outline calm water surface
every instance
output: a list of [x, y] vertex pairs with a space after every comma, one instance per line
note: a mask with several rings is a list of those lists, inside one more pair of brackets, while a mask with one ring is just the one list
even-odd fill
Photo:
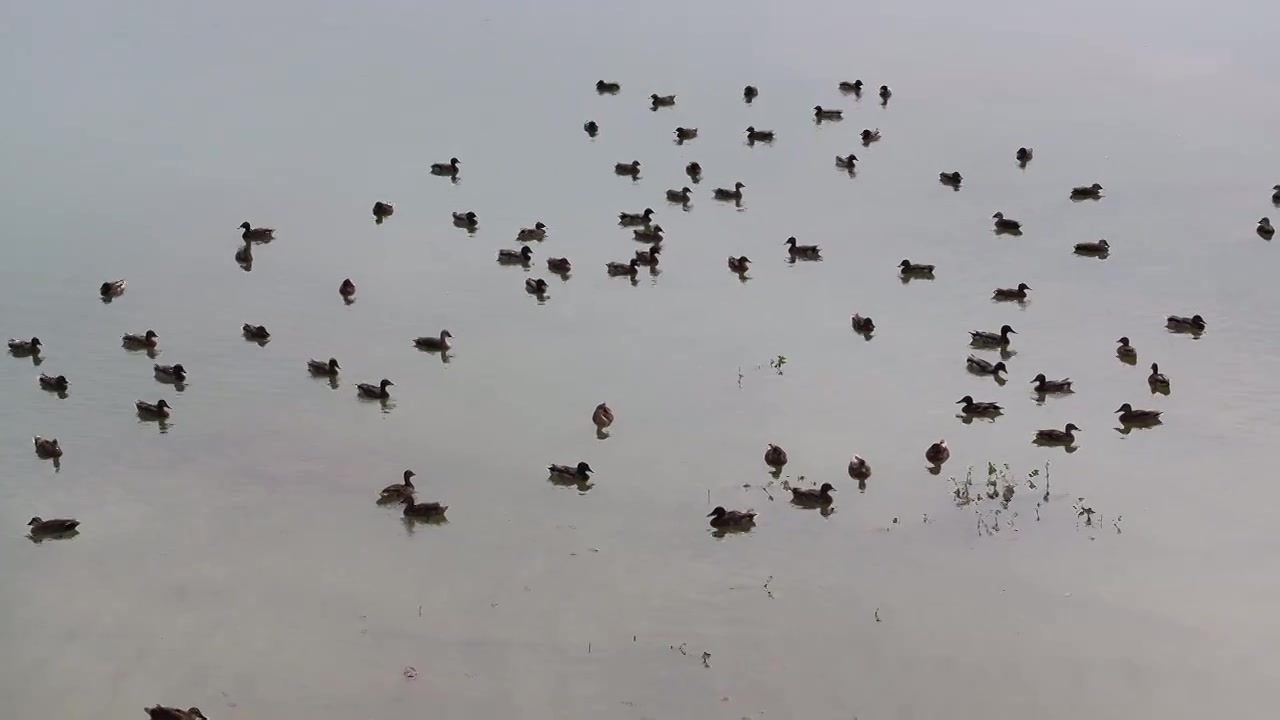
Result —
[[[741, 2], [613, 4], [558, 0], [550, 4], [220, 3], [209, 7], [8, 3], [3, 29], [0, 212], [5, 218], [0, 334], [44, 339], [44, 363], [1, 357], [0, 492], [0, 694], [13, 717], [136, 717], [144, 704], [200, 705], [211, 718], [398, 716], [564, 718], [896, 718], [1259, 717], [1279, 674], [1272, 452], [1278, 420], [1276, 250], [1252, 232], [1280, 178], [1269, 32], [1280, 16], [1271, 5], [1228, 1], [1206, 17], [1197, 6], [1090, 2], [1067, 13], [998, 0], [875, 6]], [[638, 247], [612, 218], [652, 205], [669, 235], [661, 271], [633, 285], [602, 270]], [[448, 524], [411, 526], [372, 499], [405, 468], [417, 469], [421, 496], [451, 504]], [[968, 329], [1017, 328], [1007, 386], [965, 373]], [[786, 480], [837, 484], [835, 513], [790, 508], [760, 460], [768, 441], [790, 451]], [[1019, 491], [1005, 512], [989, 501], [957, 508], [949, 476], [1008, 462]], [[183, 362], [191, 377], [182, 393], [153, 381], [148, 357], [119, 348], [119, 335], [151, 328], [161, 335], [160, 363]], [[539, 219], [550, 226], [531, 273], [494, 264], [494, 253]], [[702, 517], [716, 504], [762, 511], [756, 531], [717, 540]], [[30, 515], [80, 517], [80, 537], [35, 545], [22, 535]], [[280, 229], [247, 274], [232, 262], [243, 220]], [[586, 493], [546, 482], [544, 464], [584, 459], [599, 471]], [[1166, 411], [1163, 427], [1121, 434], [1111, 411], [1124, 401]], [[1083, 428], [1076, 453], [1033, 447], [1032, 431], [1072, 421]], [[662, 201], [695, 158], [707, 172], [687, 213]], [[967, 393], [1009, 408], [996, 422], [961, 423], [953, 401]], [[1038, 404], [1027, 383], [1038, 372], [1075, 378], [1078, 393]], [[167, 428], [136, 420], [132, 401], [165, 397], [176, 409]], [[447, 327], [456, 339], [449, 361], [414, 350], [409, 340]], [[1200, 312], [1211, 326], [1200, 340], [1165, 332], [1163, 316]], [[303, 361], [334, 355], [345, 369], [337, 388], [307, 376]], [[824, 245], [825, 262], [786, 264], [786, 236]], [[894, 268], [902, 258], [938, 264], [937, 280], [901, 284]], [[59, 469], [33, 456], [30, 435], [59, 437], [67, 453]], [[954, 449], [942, 476], [926, 473], [921, 452], [940, 436]], [[611, 439], [597, 440], [588, 416], [604, 400], [619, 413]], [[1071, 256], [1072, 243], [1105, 237], [1115, 250], [1105, 263]], [[355, 399], [355, 382], [396, 381], [387, 406]], [[989, 216], [998, 209], [1026, 224], [1022, 238], [993, 236]], [[855, 451], [875, 467], [865, 494], [843, 472]], [[1173, 394], [1152, 397], [1144, 380], [1152, 360], [1173, 378]], [[991, 304], [991, 288], [1032, 285], [1029, 304]], [[577, 270], [566, 284], [542, 271], [547, 255], [569, 255]], [[1098, 180], [1108, 189], [1100, 202], [1071, 203], [1067, 189]], [[747, 184], [742, 208], [709, 200], [711, 187]], [[37, 388], [40, 370], [72, 379], [65, 400]], [[873, 315], [880, 328], [869, 343], [849, 330], [851, 312]], [[482, 220], [473, 237], [449, 224], [449, 211], [472, 209]], [[241, 323], [264, 323], [275, 336], [264, 348], [239, 337]], [[464, 168], [457, 185], [425, 172], [455, 154]], [[835, 91], [836, 81], [861, 77], [871, 89], [860, 103]], [[375, 198], [397, 202], [396, 216], [379, 228], [368, 215]], [[814, 126], [808, 107], [844, 107], [845, 121]], [[745, 284], [723, 267], [729, 253], [756, 261]], [[746, 147], [743, 127], [776, 129], [774, 145]], [[95, 287], [128, 277], [126, 296], [103, 305]], [[1112, 355], [1121, 334], [1140, 349], [1136, 368]], [[522, 292], [530, 275], [552, 281], [545, 304]], [[611, 175], [613, 162], [641, 160], [639, 182]], [[676, 108], [650, 113], [648, 93], [679, 94]], [[830, 165], [848, 151], [863, 159], [853, 179]], [[856, 142], [860, 129], [880, 127], [885, 139], [868, 149]], [[361, 290], [348, 308], [335, 293], [344, 276]], [[960, 193], [936, 182], [942, 169], [965, 174]], [[600, 77], [624, 83], [616, 98], [591, 92]], [[698, 140], [675, 146], [675, 125], [699, 127]], [[1037, 150], [1025, 171], [1012, 161], [1019, 144]], [[873, 96], [881, 82], [896, 89], [886, 109]], [[762, 89], [754, 106], [739, 99], [747, 82]], [[590, 118], [603, 128], [592, 142], [579, 129]]]

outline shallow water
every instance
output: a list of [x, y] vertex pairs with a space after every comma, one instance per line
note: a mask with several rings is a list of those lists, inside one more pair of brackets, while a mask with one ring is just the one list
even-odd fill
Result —
[[[430, 708], [441, 717], [1160, 717], [1255, 716], [1277, 678], [1273, 506], [1269, 446], [1277, 425], [1275, 249], [1252, 232], [1276, 182], [1279, 100], [1265, 91], [1274, 8], [1226, 2], [1205, 18], [1195, 6], [1085, 5], [1060, 16], [1006, 2], [869, 7], [714, 2], [623, 7], [563, 1], [535, 7], [221, 3], [200, 9], [147, 2], [106, 9], [59, 2], [9, 8], [0, 78], [8, 97], [0, 188], [7, 257], [0, 269], [1, 334], [43, 339], [44, 362], [0, 356], [0, 447], [7, 469], [0, 481], [0, 693], [15, 716], [131, 717], [147, 704], [198, 705], [212, 718], [387, 716]], [[660, 272], [632, 283], [603, 273], [638, 247], [612, 218], [649, 205], [669, 234]], [[373, 498], [406, 467], [417, 470], [420, 496], [450, 504], [447, 525], [408, 525]], [[965, 373], [968, 329], [1016, 328], [1007, 386]], [[787, 481], [836, 483], [835, 512], [793, 509], [760, 460], [769, 441], [788, 449]], [[973, 465], [980, 490], [988, 462], [1009, 463], [1019, 491], [1005, 512], [992, 500], [957, 508], [950, 479]], [[118, 336], [150, 328], [162, 337], [157, 362], [185, 364], [191, 379], [181, 392], [153, 380], [147, 355], [121, 349]], [[494, 254], [539, 219], [550, 227], [530, 273], [494, 263]], [[702, 517], [717, 503], [763, 513], [754, 531], [716, 539]], [[232, 262], [242, 220], [280, 229], [246, 274]], [[22, 533], [30, 515], [80, 517], [81, 536], [33, 545]], [[589, 491], [547, 483], [544, 464], [585, 459], [599, 472]], [[1163, 426], [1121, 434], [1111, 411], [1123, 402], [1166, 411]], [[662, 200], [695, 158], [706, 170], [688, 213]], [[996, 422], [961, 423], [953, 401], [966, 394], [1006, 405]], [[1028, 382], [1037, 372], [1074, 378], [1078, 392], [1037, 404]], [[1081, 425], [1077, 452], [1032, 446], [1035, 428]], [[1200, 339], [1165, 331], [1164, 315], [1201, 313], [1211, 325]], [[175, 408], [167, 426], [137, 421], [131, 403], [165, 397]], [[448, 363], [409, 342], [444, 327], [456, 337]], [[336, 356], [344, 368], [337, 388], [306, 375], [304, 360]], [[938, 265], [936, 280], [900, 283], [894, 268], [903, 257]], [[31, 452], [30, 435], [58, 437], [67, 452], [58, 469]], [[823, 245], [824, 262], [787, 264], [783, 239]], [[942, 436], [954, 453], [941, 476], [927, 473], [921, 453]], [[610, 439], [598, 440], [588, 417], [602, 400], [619, 414]], [[1072, 244], [1105, 236], [1114, 248], [1107, 261], [1072, 257]], [[355, 382], [395, 381], [387, 405], [355, 399]], [[875, 468], [864, 494], [843, 470], [855, 451]], [[1031, 284], [1029, 304], [992, 304], [991, 288]], [[1144, 380], [1151, 360], [1173, 379], [1172, 394], [1152, 397]], [[548, 255], [569, 255], [577, 269], [566, 283], [543, 270]], [[1025, 222], [1019, 238], [991, 234], [996, 209]], [[65, 400], [38, 388], [39, 371], [71, 378]], [[1140, 350], [1135, 368], [1116, 361], [1113, 340], [1127, 334]], [[742, 207], [710, 200], [710, 189], [745, 182]], [[849, 330], [853, 311], [873, 316], [879, 328], [869, 342]], [[455, 155], [463, 161], [458, 184], [425, 171]], [[837, 93], [836, 81], [861, 77], [870, 87], [861, 102]], [[808, 107], [844, 107], [844, 122], [813, 125]], [[756, 261], [745, 284], [723, 267], [730, 253]], [[1097, 180], [1104, 199], [1073, 204], [1067, 190]], [[777, 130], [777, 143], [746, 147], [746, 125]], [[375, 199], [396, 202], [396, 215], [375, 227], [368, 211]], [[102, 304], [99, 283], [126, 276], [125, 296]], [[477, 211], [475, 235], [450, 226], [449, 211]], [[274, 332], [263, 348], [240, 337], [246, 321]], [[527, 276], [551, 281], [545, 304], [522, 291]], [[358, 284], [358, 302], [344, 307], [335, 290], [345, 276]], [[642, 161], [638, 182], [612, 175], [613, 162]], [[831, 167], [836, 153], [862, 158], [854, 178]], [[679, 94], [675, 108], [649, 112], [648, 93]], [[937, 183], [938, 171], [963, 172], [959, 193]], [[617, 97], [591, 91], [600, 77], [624, 83]], [[699, 127], [698, 139], [675, 146], [675, 126]], [[1025, 171], [1012, 158], [1019, 144], [1037, 150]], [[862, 128], [881, 128], [883, 141], [863, 149]], [[873, 96], [882, 81], [896, 90], [886, 109]], [[739, 96], [748, 82], [762, 91], [750, 107]], [[580, 130], [587, 118], [602, 125], [594, 142]]]

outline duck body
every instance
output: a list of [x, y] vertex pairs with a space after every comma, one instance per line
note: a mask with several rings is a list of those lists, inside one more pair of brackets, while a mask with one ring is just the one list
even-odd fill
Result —
[[114, 298], [124, 293], [127, 283], [125, 279], [103, 282], [100, 288], [100, 295], [104, 298]]
[[925, 453], [926, 460], [932, 464], [936, 465], [940, 465], [946, 462], [950, 457], [950, 451], [945, 440], [941, 440], [929, 446]]
[[854, 314], [851, 318], [851, 323], [852, 329], [859, 333], [868, 334], [874, 332], [875, 328], [875, 324], [872, 318], [862, 316], [859, 314]]
[[877, 129], [864, 129], [861, 133], [860, 137], [864, 147], [868, 146], [872, 143], [881, 140], [881, 134], [877, 127]]
[[1120, 345], [1117, 347], [1116, 354], [1123, 359], [1136, 360], [1137, 356], [1136, 348], [1131, 345], [1128, 336], [1120, 338], [1117, 342]]
[[274, 235], [275, 229], [262, 227], [254, 228], [246, 221], [239, 226], [242, 231], [242, 239], [248, 242], [266, 242], [274, 239]]
[[1076, 199], [1095, 199], [1101, 197], [1101, 191], [1105, 188], [1096, 182], [1089, 186], [1079, 186], [1072, 189], [1070, 193], [1070, 197]]
[[1056, 394], [1073, 392], [1073, 381], [1069, 378], [1065, 378], [1057, 380], [1049, 380], [1043, 373], [1039, 373], [1031, 382], [1035, 385], [1035, 391], [1040, 394]]
[[127, 347], [140, 348], [155, 348], [158, 344], [157, 340], [159, 336], [152, 330], [148, 330], [143, 334], [126, 334], [122, 336], [122, 344]]
[[604, 403], [600, 403], [594, 410], [592, 416], [592, 421], [599, 430], [604, 430], [610, 427], [614, 421], [614, 412]]
[[939, 173], [939, 180], [944, 184], [958, 188], [962, 183], [963, 179], [961, 175], [958, 171], [947, 172], [943, 172]]
[[1274, 186], [1274, 191], [1271, 199], [1274, 205], [1280, 206], [1280, 184]]
[[696, 184], [700, 181], [702, 173], [701, 165], [697, 161], [692, 161], [686, 165], [685, 171], [687, 176]]
[[743, 98], [745, 102], [750, 103], [758, 96], [759, 92], [755, 86], [749, 85], [744, 87], [743, 94]]
[[532, 248], [527, 245], [519, 247], [519, 250], [505, 249], [499, 249], [497, 256], [498, 263], [509, 264], [521, 264], [526, 265], [530, 263], [532, 258]]
[[545, 280], [540, 278], [531, 278], [525, 280], [525, 288], [528, 293], [543, 297], [546, 294], [548, 286]]
[[1168, 316], [1166, 325], [1170, 329], [1175, 331], [1197, 333], [1202, 332], [1206, 329], [1207, 324], [1200, 314], [1196, 314], [1191, 317], [1186, 317], [1174, 315]]
[[552, 257], [547, 259], [547, 266], [550, 271], [561, 275], [565, 275], [571, 272], [572, 267], [570, 260], [566, 257]]
[[340, 366], [338, 362], [335, 358], [330, 358], [327, 362], [310, 358], [307, 362], [308, 371], [312, 374], [320, 376], [335, 377], [339, 374]]
[[758, 130], [753, 126], [749, 126], [745, 131], [748, 142], [752, 143], [759, 142], [772, 142], [775, 138], [775, 132], [771, 130]]
[[860, 79], [852, 82], [844, 81], [839, 82], [838, 89], [843, 92], [858, 94], [862, 91], [863, 84]]
[[635, 240], [643, 242], [657, 243], [663, 241], [663, 228], [659, 225], [654, 225], [650, 227], [641, 227], [633, 229], [633, 235]]
[[1036, 441], [1043, 444], [1056, 444], [1069, 445], [1074, 443], [1075, 439], [1074, 433], [1080, 429], [1072, 423], [1068, 423], [1064, 429], [1044, 429], [1036, 431], [1035, 436]]
[[1157, 363], [1151, 363], [1151, 372], [1148, 378], [1149, 386], [1155, 389], [1169, 389], [1171, 384], [1168, 377], [1159, 371], [1159, 367]]
[[850, 153], [846, 156], [835, 156], [835, 163], [836, 167], [851, 171], [855, 170], [858, 159], [855, 154]]
[[989, 416], [1001, 414], [1003, 409], [998, 403], [992, 402], [977, 402], [970, 396], [966, 395], [956, 403], [962, 405], [961, 410], [962, 414], [969, 416]]
[[970, 354], [966, 361], [966, 367], [971, 372], [982, 375], [989, 375], [997, 377], [1002, 372], [1007, 372], [1007, 367], [1003, 361], [992, 363], [986, 360]]
[[647, 208], [641, 213], [631, 213], [623, 212], [619, 213], [619, 224], [623, 226], [635, 226], [648, 225], [651, 223], [654, 212], [651, 208]]
[[848, 465], [848, 473], [851, 478], [857, 480], [864, 480], [870, 477], [871, 473], [871, 469], [867, 461], [860, 456], [855, 454], [852, 457]]
[[175, 707], [169, 707], [158, 705], [144, 709], [148, 714], [150, 720], [207, 720], [199, 708], [192, 707], [187, 710], [183, 710]]
[[242, 325], [242, 334], [248, 339], [259, 341], [270, 340], [270, 332], [263, 326], [246, 323]]
[[650, 95], [651, 103], [654, 108], [675, 106], [676, 102], [676, 95], [669, 95], [663, 96], [655, 93]]
[[339, 289], [339, 295], [345, 299], [349, 299], [354, 297], [356, 293], [356, 287], [349, 277], [341, 282]]
[[394, 206], [393, 204], [380, 201], [376, 201], [372, 208], [372, 213], [376, 223], [381, 224], [387, 218], [394, 214]]
[[69, 382], [64, 375], [52, 376], [42, 373], [38, 379], [39, 384], [42, 389], [59, 392], [66, 392], [69, 386]]
[[906, 259], [899, 264], [900, 274], [904, 277], [933, 277], [935, 266], [931, 264], [924, 264], [914, 263]]
[[791, 237], [783, 243], [788, 246], [788, 253], [792, 258], [815, 259], [821, 257], [821, 248], [816, 245], [799, 245], [795, 237]]
[[690, 196], [691, 190], [687, 185], [680, 190], [668, 189], [666, 192], [666, 199], [670, 202], [680, 203], [686, 205], [692, 201]]
[[538, 220], [533, 228], [523, 228], [518, 231], [516, 239], [522, 242], [543, 241], [546, 236], [546, 225]]
[[187, 373], [181, 363], [170, 365], [163, 365], [157, 364], [153, 366], [153, 372], [158, 380], [181, 384], [186, 381]]
[[678, 127], [673, 131], [678, 141], [685, 141], [697, 138], [698, 134], [698, 128], [693, 128]]
[[405, 470], [403, 476], [403, 482], [389, 485], [380, 491], [380, 500], [401, 500], [407, 497], [412, 497], [416, 491], [415, 487], [411, 479], [417, 475], [411, 470]]
[[1020, 232], [1022, 225], [1020, 222], [1012, 219], [1006, 218], [1002, 212], [998, 212], [993, 215], [995, 229], [999, 232]]
[[594, 121], [588, 121], [583, 124], [583, 129], [590, 137], [594, 138], [599, 132], [599, 125]]
[[48, 459], [61, 458], [63, 451], [57, 439], [47, 439], [40, 436], [33, 436], [34, 449], [37, 456], [43, 459]]
[[376, 385], [365, 383], [361, 383], [356, 386], [358, 395], [368, 398], [377, 399], [388, 399], [390, 395], [387, 387], [395, 384], [384, 378]]
[[421, 349], [432, 351], [441, 352], [447, 351], [452, 348], [451, 340], [452, 336], [449, 330], [445, 329], [440, 331], [439, 336], [427, 336], [415, 338], [413, 342], [415, 346]]
[[1016, 160], [1021, 164], [1025, 166], [1033, 157], [1034, 152], [1032, 148], [1024, 147], [1020, 147], [1015, 154]]
[[740, 274], [740, 275], [746, 273], [749, 269], [750, 259], [746, 256], [741, 256], [737, 257], [728, 257], [728, 268], [733, 272]]
[[448, 510], [449, 505], [444, 505], [438, 502], [426, 502], [420, 503], [415, 501], [412, 495], [406, 495], [401, 498], [401, 502], [404, 504], [403, 516], [407, 518], [442, 518]]
[[1267, 216], [1260, 219], [1257, 228], [1257, 232], [1262, 238], [1269, 239], [1275, 235], [1275, 230], [1269, 218]]
[[814, 107], [814, 115], [817, 120], [837, 120], [843, 118], [843, 111], [838, 109], [826, 109], [819, 105]]
[[993, 291], [993, 299], [1009, 301], [1025, 301], [1028, 296], [1027, 290], [1033, 289], [1025, 283], [1021, 283], [1015, 288], [998, 288]]
[[614, 171], [616, 175], [629, 176], [634, 178], [639, 176], [640, 170], [640, 162], [637, 160], [630, 163], [615, 163]]
[[434, 175], [452, 177], [457, 177], [460, 171], [459, 165], [459, 161], [456, 157], [452, 157], [448, 163], [433, 163], [430, 168], [430, 172]]
[[742, 183], [737, 181], [733, 190], [722, 188], [716, 188], [713, 192], [713, 197], [718, 200], [735, 201], [740, 201], [743, 196], [742, 189], [746, 186]]
[[778, 446], [773, 444], [768, 444], [764, 457], [764, 462], [772, 468], [780, 470], [787, 464], [788, 458], [785, 450]]
[[970, 331], [971, 339], [971, 344], [981, 346], [992, 346], [1005, 347], [1010, 344], [1009, 334], [1018, 334], [1007, 324], [1002, 326], [999, 332], [979, 331]]
[[1074, 251], [1076, 254], [1087, 255], [1104, 256], [1109, 254], [1109, 242], [1103, 238], [1096, 242], [1085, 242], [1074, 244]]
[[67, 518], [57, 518], [45, 520], [37, 516], [31, 518], [28, 523], [32, 537], [56, 535], [70, 533], [76, 530], [80, 524], [78, 520]]
[[620, 91], [621, 87], [620, 83], [614, 82], [607, 82], [600, 79], [596, 84], [596, 91], [603, 94], [604, 93], [614, 94]]
[[549, 476], [553, 479], [564, 480], [576, 482], [585, 482], [590, 479], [590, 474], [594, 472], [589, 465], [585, 461], [581, 461], [574, 465], [549, 464], [548, 469]]
[[610, 262], [606, 264], [607, 272], [609, 276], [630, 276], [634, 278], [638, 273], [638, 259], [633, 258], [628, 262]]
[[34, 337], [29, 340], [11, 339], [8, 340], [7, 346], [10, 353], [16, 356], [23, 356], [38, 355], [42, 347], [42, 343], [39, 338]]
[[881, 85], [879, 91], [879, 97], [881, 98], [882, 102], [887, 104], [888, 101], [892, 95], [892, 91], [890, 89], [887, 85]]
[[252, 242], [250, 241], [246, 240], [244, 245], [237, 249], [234, 255], [234, 258], [236, 262], [243, 265], [247, 265], [253, 263]]
[[170, 417], [170, 406], [165, 399], [160, 399], [155, 404], [140, 400], [135, 402], [135, 408], [139, 414], [148, 417], [160, 418], [164, 419]]
[[1159, 421], [1163, 411], [1150, 410], [1148, 409], [1134, 409], [1129, 403], [1125, 403], [1114, 412], [1119, 414], [1119, 419], [1122, 423], [1131, 424], [1153, 423]]
[[727, 510], [721, 506], [717, 506], [708, 516], [712, 527], [719, 529], [743, 529], [754, 525], [755, 519], [759, 514], [754, 511], [747, 511]]
[[649, 250], [640, 249], [635, 251], [634, 260], [640, 265], [650, 267], [656, 267], [660, 261], [660, 254], [663, 249], [661, 243], [653, 245]]
[[452, 220], [455, 225], [468, 228], [475, 228], [478, 224], [478, 217], [476, 213], [471, 210], [466, 212], [452, 212]]
[[798, 504], [826, 506], [831, 504], [834, 501], [830, 493], [835, 490], [834, 486], [830, 483], [825, 483], [819, 488], [791, 488], [792, 497], [792, 501]]

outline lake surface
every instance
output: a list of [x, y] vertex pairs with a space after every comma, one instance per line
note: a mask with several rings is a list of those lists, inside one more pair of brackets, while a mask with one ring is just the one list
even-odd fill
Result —
[[[1273, 456], [1280, 411], [1277, 249], [1253, 233], [1280, 175], [1271, 32], [1280, 12], [1265, 3], [1075, 5], [1068, 13], [1013, 3], [878, 5], [740, 2], [613, 4], [557, 0], [550, 4], [134, 3], [106, 8], [58, 1], [5, 7], [0, 197], [6, 257], [0, 268], [1, 335], [43, 339], [43, 362], [0, 356], [0, 529], [0, 694], [13, 717], [137, 717], [144, 704], [197, 705], [212, 719], [277, 717], [768, 718], [1260, 717], [1280, 674]], [[668, 235], [660, 271], [629, 284], [601, 267], [640, 248], [614, 217], [652, 206]], [[1007, 386], [966, 373], [967, 330], [1016, 328]], [[450, 504], [447, 525], [408, 525], [375, 495], [413, 467], [422, 498]], [[834, 513], [794, 508], [760, 459], [771, 441], [791, 455], [782, 481], [837, 485]], [[153, 380], [147, 355], [121, 349], [119, 335], [151, 328], [162, 338], [157, 362], [185, 364], [191, 377], [182, 392]], [[1010, 466], [1015, 498], [958, 505], [953, 491], [971, 465], [980, 496], [990, 463]], [[493, 261], [538, 219], [550, 228], [529, 273]], [[715, 504], [761, 511], [753, 532], [716, 538], [704, 517]], [[79, 517], [79, 537], [35, 544], [23, 535], [30, 515]], [[243, 220], [279, 229], [245, 273], [233, 261]], [[548, 483], [544, 465], [584, 460], [598, 471], [589, 491]], [[1165, 411], [1163, 426], [1123, 434], [1112, 411], [1123, 402]], [[706, 170], [687, 213], [662, 201], [692, 159]], [[1075, 453], [1033, 446], [1033, 431], [1072, 422], [1083, 428]], [[961, 423], [954, 401], [966, 393], [1007, 407], [996, 422]], [[1038, 403], [1027, 382], [1037, 373], [1074, 378], [1078, 392]], [[134, 400], [167, 398], [175, 415], [164, 429], [135, 417]], [[305, 374], [305, 359], [336, 356], [344, 368], [337, 388]], [[1203, 314], [1210, 328], [1198, 339], [1164, 330], [1167, 314]], [[410, 345], [444, 327], [456, 337], [447, 363]], [[895, 266], [903, 257], [938, 265], [935, 281], [899, 282]], [[783, 239], [823, 245], [824, 262], [788, 264]], [[944, 436], [954, 453], [940, 476], [926, 471], [923, 450]], [[1034, 288], [1026, 305], [991, 303], [990, 290], [1025, 282]], [[355, 382], [395, 381], [388, 404], [357, 400]], [[597, 439], [589, 414], [603, 400], [619, 415], [608, 440]], [[1073, 243], [1106, 237], [1114, 250], [1105, 262], [1071, 255]], [[61, 468], [33, 455], [32, 434], [61, 439]], [[989, 218], [997, 209], [1025, 223], [1022, 237], [994, 236]], [[844, 471], [855, 451], [875, 471], [863, 493]], [[1145, 381], [1152, 360], [1173, 380], [1172, 394], [1152, 396]], [[65, 400], [36, 386], [39, 371], [71, 378]], [[566, 283], [544, 271], [547, 256], [568, 255], [576, 269]], [[879, 328], [870, 342], [849, 330], [852, 312], [873, 316]], [[274, 338], [263, 348], [240, 337], [243, 322], [267, 325]], [[738, 180], [747, 185], [740, 209], [709, 197]], [[1117, 361], [1113, 341], [1126, 334], [1139, 350], [1136, 367]], [[426, 172], [453, 155], [463, 162], [458, 184]], [[1073, 204], [1068, 189], [1099, 181], [1104, 199]], [[755, 260], [747, 283], [725, 270], [728, 254]], [[368, 210], [376, 199], [396, 202], [396, 215], [375, 227]], [[813, 124], [813, 104], [845, 109], [844, 122]], [[128, 277], [128, 293], [104, 305], [96, 287]], [[773, 145], [745, 145], [746, 125], [776, 130]], [[455, 210], [479, 213], [474, 236], [449, 224]], [[528, 276], [551, 281], [544, 304], [522, 290]], [[614, 162], [642, 161], [638, 182], [612, 175]], [[861, 157], [855, 178], [832, 168], [833, 155]], [[865, 80], [861, 102], [836, 92], [837, 81]], [[651, 93], [679, 95], [675, 108], [649, 111]], [[936, 181], [941, 169], [964, 173], [959, 193]], [[335, 292], [346, 276], [360, 289], [350, 307]], [[699, 127], [700, 138], [677, 147], [675, 126]], [[624, 84], [617, 97], [592, 92], [599, 78]], [[1024, 171], [1012, 159], [1020, 144], [1037, 152]], [[883, 141], [863, 149], [861, 129], [881, 128]], [[884, 109], [874, 95], [881, 82], [896, 92]]]

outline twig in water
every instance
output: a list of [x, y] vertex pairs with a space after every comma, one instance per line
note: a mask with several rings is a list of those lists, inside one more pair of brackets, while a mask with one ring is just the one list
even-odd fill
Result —
[[879, 608], [876, 608], [874, 614], [875, 620], [878, 624], [881, 620], [879, 613]]
[[767, 579], [762, 586], [766, 593], [769, 598], [772, 599], [773, 595], [769, 587], [769, 586], [774, 576], [770, 575]]
[[702, 656], [702, 661], [705, 668], [710, 668], [709, 660], [712, 655], [708, 652], [703, 651]]

